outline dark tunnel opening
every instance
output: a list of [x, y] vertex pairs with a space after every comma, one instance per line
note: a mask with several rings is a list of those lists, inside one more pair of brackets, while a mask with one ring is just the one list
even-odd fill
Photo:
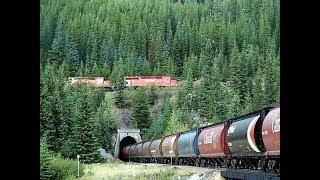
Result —
[[126, 146], [130, 144], [132, 144], [136, 143], [136, 141], [133, 137], [129, 136], [128, 136], [124, 138], [120, 141], [119, 157], [120, 160], [124, 160], [122, 149]]

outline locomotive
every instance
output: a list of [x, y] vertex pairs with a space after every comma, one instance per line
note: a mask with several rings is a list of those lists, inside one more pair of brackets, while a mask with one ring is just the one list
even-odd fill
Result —
[[177, 80], [171, 79], [171, 77], [167, 76], [127, 76], [125, 77], [124, 78], [124, 85], [127, 87], [131, 86], [134, 87], [146, 86], [151, 85], [161, 87], [166, 87], [177, 86]]
[[146, 140], [142, 142], [128, 145], [121, 150], [122, 156], [124, 161], [130, 161], [146, 163], [171, 163], [177, 165], [189, 165], [207, 167], [223, 167], [231, 169], [261, 169], [270, 172], [275, 172], [280, 174], [280, 103], [274, 103], [257, 111], [253, 112], [218, 123], [193, 129], [183, 132], [162, 137], [158, 139]]
[[[151, 86], [149, 85], [160, 87], [169, 87], [178, 86], [177, 80], [175, 80], [168, 76], [128, 76], [124, 77], [124, 84], [125, 88], [130, 86], [136, 88], [136, 87]], [[104, 88], [106, 92], [107, 91], [114, 91], [116, 87], [113, 86], [110, 81], [107, 80], [103, 77], [69, 77], [68, 80], [71, 85], [71, 86], [75, 87], [76, 86], [80, 83], [85, 83], [90, 85], [91, 86], [95, 87]]]
[[68, 80], [72, 87], [74, 87], [81, 83], [89, 84], [91, 86], [99, 88], [104, 88], [105, 91], [112, 91], [114, 90], [114, 86], [112, 86], [110, 81], [107, 80], [103, 77], [69, 77]]

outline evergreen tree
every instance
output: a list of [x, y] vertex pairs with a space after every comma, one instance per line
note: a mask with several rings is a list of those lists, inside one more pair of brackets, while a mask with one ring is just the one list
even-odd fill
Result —
[[274, 81], [275, 91], [276, 91], [274, 97], [274, 99], [278, 102], [280, 102], [280, 58], [279, 56], [273, 59], [273, 67], [274, 73], [275, 83]]
[[124, 101], [124, 96], [123, 92], [124, 88], [124, 73], [123, 69], [120, 69], [120, 71], [118, 75], [117, 76], [116, 82], [115, 84], [117, 88], [116, 96], [115, 99], [115, 103], [117, 106], [117, 107], [121, 108], [126, 106], [125, 102]]
[[254, 111], [256, 109], [253, 109], [253, 104], [252, 99], [250, 93], [247, 93], [245, 100], [244, 109], [243, 108], [242, 114], [246, 114]]
[[234, 47], [235, 47], [232, 51], [230, 62], [230, 73], [231, 85], [234, 92], [237, 93], [240, 99], [240, 102], [242, 106], [244, 103], [245, 98], [245, 94], [247, 91], [246, 87], [247, 85], [246, 79], [248, 75], [247, 70], [247, 65], [244, 61], [241, 53], [239, 53], [236, 43], [235, 41], [234, 43]]
[[40, 96], [40, 135], [41, 137], [50, 133], [49, 129], [52, 129], [53, 125], [52, 119], [53, 119], [52, 109], [52, 105], [53, 105], [51, 102], [52, 96], [50, 95], [48, 87], [46, 83], [44, 82], [42, 89], [41, 87]]
[[108, 79], [110, 74], [110, 69], [109, 65], [105, 62], [103, 65], [102, 69], [101, 70], [101, 74], [104, 78]]
[[221, 74], [218, 67], [217, 60], [213, 65], [212, 71], [209, 80], [210, 78], [211, 85], [209, 86], [209, 90], [208, 95], [210, 100], [208, 103], [209, 107], [207, 108], [210, 110], [209, 115], [210, 119], [215, 120], [213, 121], [218, 122], [225, 118], [227, 111], [227, 97], [224, 89], [222, 88], [221, 83]]
[[154, 69], [154, 73], [153, 74], [157, 76], [161, 76], [163, 74], [162, 71], [161, 65], [159, 61], [158, 63], [157, 61], [156, 66]]
[[150, 93], [148, 97], [148, 103], [152, 105], [154, 105], [157, 98], [156, 91], [155, 85], [154, 87], [153, 84], [150, 88]]
[[110, 151], [111, 151], [111, 142], [112, 130], [114, 130], [114, 124], [111, 109], [111, 105], [110, 101], [112, 100], [111, 98], [106, 96], [105, 100], [102, 102], [97, 111], [95, 118], [96, 130], [96, 137], [98, 138], [98, 142], [101, 147]]
[[62, 60], [60, 56], [60, 48], [59, 41], [56, 39], [54, 39], [52, 44], [51, 47], [51, 48], [48, 52], [48, 58], [49, 62], [54, 64], [57, 63], [55, 64], [59, 64], [63, 61]]
[[74, 138], [76, 149], [76, 153], [82, 157], [82, 162], [87, 163], [99, 162], [98, 146], [98, 140], [94, 133], [94, 101], [90, 92], [89, 87], [85, 86], [79, 86], [77, 98], [77, 104], [78, 106], [75, 111], [76, 123], [74, 131], [75, 139]]
[[74, 113], [76, 109], [75, 96], [74, 98], [73, 89], [72, 90], [70, 86], [71, 85], [67, 84], [64, 89], [64, 96], [62, 100], [63, 106], [62, 112], [63, 120], [64, 118], [66, 128], [65, 129], [65, 134], [63, 138], [63, 142], [61, 144], [61, 151], [62, 156], [70, 158], [74, 158], [76, 153], [75, 152], [75, 148], [72, 144], [73, 140], [72, 133], [73, 133], [73, 129], [75, 126], [75, 120]]
[[231, 100], [229, 105], [228, 106], [228, 111], [227, 116], [228, 118], [232, 118], [242, 115], [241, 112], [243, 108], [240, 103], [240, 97], [235, 93], [231, 93], [230, 96], [231, 96]]
[[197, 96], [198, 111], [201, 117], [202, 116], [208, 117], [209, 113], [207, 108], [208, 98], [208, 86], [207, 88], [206, 83], [207, 85], [206, 80], [207, 82], [206, 78], [202, 78], [200, 81], [200, 84], [197, 92]]
[[175, 109], [174, 108], [171, 114], [170, 118], [167, 122], [167, 124], [165, 128], [164, 135], [168, 135], [176, 133], [178, 129], [179, 123], [179, 117], [180, 119], [178, 111]]
[[173, 61], [171, 57], [169, 57], [168, 59], [167, 57], [166, 64], [165, 73], [163, 74], [173, 77], [175, 76], [175, 66]]
[[70, 66], [70, 74], [71, 76], [75, 76], [76, 74], [76, 72], [80, 63], [79, 58], [77, 47], [77, 43], [74, 42], [74, 40], [70, 39], [71, 40], [66, 42], [68, 42], [66, 46], [66, 61]]
[[137, 90], [135, 95], [133, 99], [133, 107], [132, 120], [137, 124], [137, 128], [141, 129], [143, 131], [141, 132], [146, 132], [147, 130], [150, 126], [149, 116], [149, 112], [147, 104], [148, 104], [147, 102], [145, 90], [143, 88], [139, 87]]
[[188, 111], [190, 113], [193, 107], [193, 102], [195, 98], [195, 93], [193, 91], [193, 83], [192, 72], [191, 68], [189, 68], [186, 85], [183, 87], [182, 92], [181, 101], [182, 99], [182, 105], [183, 103], [182, 109]]
[[150, 128], [150, 130], [148, 132], [148, 136], [150, 139], [153, 138], [158, 138], [162, 136], [163, 135], [164, 123], [164, 117], [160, 115], [161, 116], [155, 116], [151, 123]]
[[76, 76], [80, 77], [83, 77], [84, 73], [84, 68], [83, 61], [81, 61], [80, 66], [76, 75]]
[[128, 76], [133, 76], [134, 74], [134, 56], [131, 52], [130, 56], [127, 57], [125, 65], [125, 75]]
[[51, 156], [49, 152], [48, 148], [44, 140], [41, 140], [40, 145], [40, 179], [43, 180], [49, 180], [54, 179], [55, 175], [55, 173], [53, 169], [50, 160], [51, 162]]
[[100, 77], [101, 72], [98, 66], [97, 67], [97, 63], [94, 63], [91, 73], [93, 77]]
[[51, 126], [52, 129], [48, 132], [50, 132], [47, 136], [47, 141], [49, 145], [50, 143], [49, 150], [53, 150], [54, 152], [58, 152], [61, 150], [61, 146], [65, 137], [67, 129], [67, 125], [64, 118], [63, 113], [63, 106], [61, 98], [59, 94], [59, 91], [57, 87], [56, 87], [53, 93], [52, 99], [51, 104], [52, 102], [52, 118], [53, 126]]
[[153, 36], [152, 35], [149, 47], [149, 54], [148, 52], [149, 58], [148, 56], [150, 67], [151, 65], [151, 69], [155, 68], [154, 67], [154, 63], [156, 62], [154, 62], [156, 50], [156, 46], [155, 41]]
[[142, 74], [140, 75], [145, 76], [146, 76], [150, 75], [151, 69], [150, 65], [146, 59], [143, 61], [142, 70]]

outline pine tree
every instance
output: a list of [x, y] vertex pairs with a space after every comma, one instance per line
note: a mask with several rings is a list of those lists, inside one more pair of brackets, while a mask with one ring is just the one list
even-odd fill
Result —
[[241, 112], [243, 108], [240, 103], [240, 97], [235, 93], [231, 93], [230, 96], [231, 96], [231, 100], [229, 105], [228, 106], [228, 110], [227, 117], [229, 118], [233, 118], [241, 115]]
[[273, 59], [273, 72], [275, 73], [273, 73], [275, 80], [274, 84], [275, 88], [275, 90], [274, 99], [278, 102], [280, 102], [280, 58], [279, 56]]
[[100, 57], [101, 62], [103, 62], [107, 63], [110, 68], [113, 67], [114, 61], [116, 60], [117, 52], [116, 48], [114, 44], [113, 38], [112, 37], [108, 39], [108, 41], [101, 44]]
[[134, 74], [134, 55], [131, 53], [127, 58], [125, 64], [125, 75], [129, 76], [133, 76]]
[[87, 163], [99, 162], [98, 145], [98, 140], [94, 133], [94, 101], [90, 92], [89, 87], [85, 86], [79, 86], [77, 101], [77, 107], [75, 112], [76, 122], [74, 134], [75, 136], [74, 142], [75, 140], [76, 153], [82, 157], [82, 162]]
[[91, 76], [91, 72], [88, 66], [85, 66], [84, 72], [83, 75], [87, 77], [90, 77]]
[[151, 69], [150, 65], [146, 59], [143, 61], [142, 70], [142, 74], [140, 75], [145, 76], [146, 76], [150, 75]]
[[43, 180], [49, 180], [54, 179], [55, 175], [55, 173], [53, 169], [50, 160], [51, 162], [51, 156], [49, 152], [48, 148], [44, 140], [40, 140], [40, 179]]
[[149, 116], [149, 112], [147, 104], [148, 104], [147, 102], [145, 90], [143, 88], [139, 87], [137, 90], [135, 95], [133, 99], [133, 107], [132, 120], [137, 124], [137, 128], [141, 129], [142, 131], [143, 132], [147, 132], [146, 131], [150, 126]]
[[115, 99], [115, 103], [117, 107], [121, 108], [126, 106], [125, 102], [124, 101], [124, 96], [123, 92], [124, 88], [124, 73], [123, 69], [119, 69], [121, 70], [119, 71], [117, 77], [115, 81], [115, 86], [116, 84], [117, 90]]
[[52, 124], [52, 109], [51, 96], [49, 93], [48, 87], [46, 83], [44, 83], [40, 93], [40, 135], [41, 137], [45, 135]]
[[157, 98], [156, 91], [155, 85], [154, 87], [153, 84], [150, 88], [150, 92], [148, 98], [148, 103], [152, 105], [154, 105]]
[[108, 79], [110, 74], [110, 69], [109, 65], [105, 62], [103, 65], [102, 69], [101, 70], [101, 74], [104, 78]]
[[48, 59], [50, 63], [56, 64], [60, 64], [62, 61], [61, 57], [59, 56], [60, 54], [60, 47], [58, 39], [54, 39], [52, 44], [51, 47], [51, 48], [48, 52]]
[[83, 61], [81, 61], [80, 66], [76, 75], [76, 76], [81, 77], [83, 77], [84, 73], [84, 66]]
[[175, 76], [175, 66], [173, 61], [171, 57], [168, 57], [166, 61], [166, 64], [165, 73], [163, 74], [173, 77]]
[[193, 108], [193, 102], [195, 98], [195, 93], [193, 91], [193, 83], [192, 72], [191, 68], [189, 68], [187, 78], [187, 82], [185, 86], [183, 87], [182, 92], [182, 98], [181, 96], [183, 103], [183, 109], [188, 111], [190, 113]]
[[97, 63], [94, 63], [91, 73], [93, 77], [100, 77], [101, 72], [98, 66], [97, 67]]
[[74, 113], [76, 109], [76, 104], [75, 102], [76, 98], [74, 97], [73, 90], [68, 83], [64, 88], [64, 96], [62, 99], [63, 107], [62, 112], [62, 116], [64, 120], [65, 124], [65, 134], [61, 143], [61, 151], [62, 156], [70, 158], [74, 158], [75, 157], [75, 153], [72, 144], [71, 146], [71, 142], [73, 142], [72, 134], [73, 128], [74, 130], [75, 124]]
[[245, 99], [244, 110], [243, 108], [242, 114], [246, 114], [254, 111], [256, 109], [253, 109], [253, 105], [252, 98], [249, 92], [248, 92]]
[[177, 133], [178, 128], [179, 124], [179, 119], [178, 121], [179, 117], [180, 119], [178, 111], [175, 109], [174, 108], [171, 114], [170, 118], [167, 122], [164, 132], [164, 135], [168, 135], [172, 134]]
[[158, 138], [162, 136], [163, 135], [164, 125], [164, 117], [160, 115], [161, 116], [156, 116], [154, 117], [150, 126], [150, 130], [148, 132], [148, 137], [151, 138]]
[[149, 58], [148, 56], [149, 63], [151, 67], [152, 71], [154, 67], [154, 63], [156, 62], [154, 62], [156, 50], [156, 46], [155, 41], [153, 36], [152, 35], [149, 47], [149, 52], [148, 54]]
[[242, 106], [244, 103], [245, 98], [245, 94], [247, 91], [246, 87], [247, 85], [246, 79], [248, 75], [247, 70], [247, 63], [245, 62], [244, 61], [242, 57], [243, 57], [241, 53], [239, 53], [236, 43], [235, 41], [234, 43], [234, 47], [235, 47], [232, 51], [230, 61], [230, 73], [231, 85], [234, 92], [237, 93], [240, 99], [240, 102]]
[[264, 94], [265, 90], [264, 85], [265, 85], [262, 71], [260, 67], [259, 66], [257, 73], [254, 78], [253, 81], [253, 88], [252, 92], [253, 96], [253, 105], [254, 109], [258, 109], [262, 107], [264, 104]]
[[51, 104], [52, 102], [52, 118], [53, 126], [50, 127], [53, 128], [49, 131], [52, 132], [48, 134], [47, 139], [48, 137], [47, 142], [51, 145], [49, 149], [54, 151], [55, 152], [59, 152], [61, 149], [62, 144], [67, 132], [67, 125], [64, 118], [63, 113], [63, 104], [60, 96], [58, 87], [56, 87], [53, 93], [52, 99]]
[[209, 79], [211, 83], [209, 87], [208, 95], [210, 100], [207, 105], [209, 105], [208, 110], [210, 110], [209, 114], [209, 118], [215, 121], [216, 122], [218, 122], [225, 118], [227, 111], [227, 103], [225, 90], [222, 87], [220, 83], [221, 81], [221, 75], [220, 71], [218, 67], [217, 60], [213, 65], [212, 71]]
[[114, 128], [114, 124], [111, 109], [111, 102], [110, 104], [111, 98], [107, 97], [106, 97], [104, 101], [101, 104], [98, 109], [95, 118], [94, 116], [95, 120], [96, 137], [98, 138], [98, 142], [101, 147], [110, 151], [111, 151], [111, 138], [112, 134], [111, 133]]
[[68, 42], [67, 40], [66, 51], [66, 61], [70, 66], [70, 74], [71, 76], [75, 76], [76, 74], [76, 72], [80, 63], [77, 47], [78, 46], [77, 43], [73, 42], [75, 41], [71, 39], [70, 38]]
[[163, 74], [162, 71], [162, 70], [160, 62], [157, 62], [156, 65], [155, 69], [154, 67], [154, 71], [153, 75], [160, 76]]
[[61, 85], [60, 88], [62, 88], [66, 81], [66, 80], [70, 73], [69, 70], [69, 65], [64, 61], [63, 60], [60, 66], [59, 65], [58, 74], [58, 78], [60, 82], [59, 84]]
[[207, 85], [206, 80], [207, 82], [206, 78], [202, 78], [200, 81], [200, 84], [197, 92], [197, 96], [198, 111], [201, 117], [202, 116], [208, 117], [209, 113], [207, 108], [208, 96], [208, 86], [207, 88], [206, 83]]

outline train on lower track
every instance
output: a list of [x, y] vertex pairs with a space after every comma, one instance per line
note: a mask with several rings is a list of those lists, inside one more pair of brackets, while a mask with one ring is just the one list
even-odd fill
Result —
[[145, 163], [171, 163], [177, 165], [188, 165], [208, 167], [223, 167], [231, 169], [261, 169], [270, 172], [280, 173], [280, 103], [274, 103], [257, 111], [218, 123], [167, 136], [158, 139], [146, 140], [142, 142], [128, 145], [121, 150], [120, 158], [125, 161], [129, 161]]

